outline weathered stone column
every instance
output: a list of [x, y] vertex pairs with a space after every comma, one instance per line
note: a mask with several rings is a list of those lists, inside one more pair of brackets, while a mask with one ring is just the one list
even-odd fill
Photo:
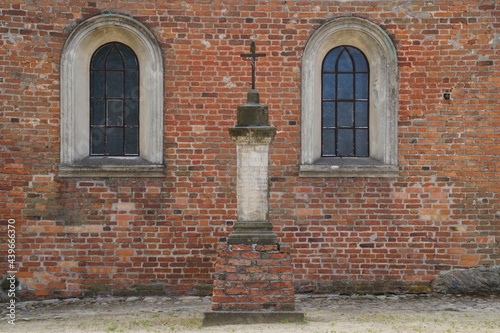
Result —
[[268, 125], [268, 111], [267, 106], [260, 105], [258, 92], [252, 88], [248, 94], [246, 105], [238, 107], [237, 114], [237, 125], [229, 129], [230, 137], [237, 146], [237, 180], [238, 220], [234, 226], [234, 231], [229, 235], [228, 244], [252, 244], [269, 245], [278, 243], [277, 237], [269, 220], [268, 207], [269, 188], [268, 177], [268, 161], [269, 147], [276, 133], [276, 127]]

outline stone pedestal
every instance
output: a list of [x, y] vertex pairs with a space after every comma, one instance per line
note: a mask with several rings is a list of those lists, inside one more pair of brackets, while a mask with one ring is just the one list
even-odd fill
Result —
[[269, 222], [268, 209], [269, 186], [268, 181], [268, 158], [269, 146], [275, 135], [276, 128], [271, 126], [250, 126], [248, 127], [234, 127], [229, 129], [232, 140], [237, 144], [237, 188], [238, 210], [238, 220], [234, 226], [234, 230], [230, 235], [228, 239], [228, 244], [277, 244], [278, 240], [276, 235], [273, 231], [273, 225]]
[[276, 133], [276, 127], [268, 125], [268, 111], [267, 106], [260, 105], [259, 93], [255, 90], [250, 90], [247, 96], [247, 103], [237, 109], [237, 126], [228, 129], [232, 140], [237, 145], [237, 188], [238, 210], [238, 220], [235, 224], [233, 233], [228, 238], [228, 244], [278, 244], [277, 235], [272, 230], [272, 225], [269, 221], [268, 210], [269, 185], [268, 180], [268, 163], [269, 147]]

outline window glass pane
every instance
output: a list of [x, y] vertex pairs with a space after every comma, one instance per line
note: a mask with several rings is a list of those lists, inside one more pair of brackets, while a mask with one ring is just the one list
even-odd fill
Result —
[[328, 53], [325, 58], [323, 64], [323, 71], [326, 72], [336, 72], [335, 67], [337, 60], [338, 56], [342, 50], [342, 47], [337, 47], [339, 48], [335, 48]]
[[123, 58], [125, 69], [129, 69], [136, 70], [138, 66], [137, 60], [135, 55], [133, 51], [127, 46], [122, 44], [116, 44], [117, 49], [120, 51]]
[[336, 86], [335, 81], [336, 75], [334, 74], [323, 74], [323, 99], [335, 99]]
[[104, 81], [105, 83], [104, 76], [105, 71], [92, 71], [91, 74], [91, 97], [98, 98], [103, 98], [104, 96]]
[[91, 67], [91, 69], [97, 69], [104, 70], [105, 68], [106, 58], [110, 49], [112, 48], [112, 44], [107, 44], [98, 49], [95, 53], [92, 58]]
[[367, 156], [369, 155], [368, 148], [368, 130], [366, 129], [360, 129], [356, 130], [356, 156]]
[[123, 155], [123, 128], [106, 128], [106, 150], [108, 155]]
[[123, 72], [117, 71], [107, 71], [106, 74], [106, 97], [111, 98], [123, 98], [123, 93], [124, 79]]
[[323, 127], [335, 127], [335, 103], [333, 102], [324, 102], [323, 105]]
[[138, 153], [138, 128], [125, 128], [125, 155], [137, 155]]
[[353, 99], [353, 78], [353, 74], [338, 74], [338, 95], [337, 99], [339, 100], [344, 99]]
[[107, 103], [107, 125], [110, 126], [123, 126], [123, 101], [121, 100], [108, 100]]
[[355, 105], [355, 126], [358, 127], [368, 127], [368, 102], [356, 102]]
[[354, 143], [353, 138], [354, 140], [353, 130], [349, 129], [339, 129], [338, 132], [338, 156], [353, 156], [354, 154], [354, 146], [353, 148]]
[[129, 71], [125, 72], [125, 98], [138, 98], [139, 93], [138, 76], [138, 72], [136, 71]]
[[349, 55], [346, 51], [345, 51], [341, 53], [338, 63], [338, 72], [353, 72], [353, 66], [352, 61]]
[[91, 125], [104, 125], [105, 123], [105, 103], [103, 99], [92, 99], [91, 102]]
[[104, 128], [91, 128], [91, 155], [104, 155], [104, 144], [105, 140], [104, 139]]
[[369, 87], [368, 80], [368, 74], [356, 74], [356, 99], [368, 99], [368, 85]]
[[337, 114], [338, 118], [338, 127], [352, 127], [353, 125], [353, 103], [351, 102], [339, 102], [338, 105], [338, 110]]
[[349, 46], [349, 50], [354, 60], [356, 73], [357, 72], [368, 72], [368, 65], [366, 59], [360, 50], [357, 49]]
[[125, 103], [125, 125], [130, 126], [136, 126], [139, 124], [138, 109], [138, 101], [136, 100], [126, 100]]
[[335, 139], [335, 130], [323, 130], [322, 133], [322, 156], [335, 156], [335, 144], [336, 146]]
[[109, 53], [107, 58], [106, 61], [106, 69], [109, 70], [123, 70], [124, 68], [124, 64], [123, 59], [121, 54], [116, 47], [113, 47]]

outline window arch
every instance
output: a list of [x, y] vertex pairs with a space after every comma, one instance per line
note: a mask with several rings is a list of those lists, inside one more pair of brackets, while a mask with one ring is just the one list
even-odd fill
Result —
[[[163, 155], [163, 61], [160, 47], [153, 35], [145, 26], [129, 17], [115, 14], [107, 14], [93, 17], [80, 24], [69, 36], [64, 47], [61, 59], [61, 156], [59, 172], [62, 177], [84, 176], [141, 177], [164, 176]], [[131, 50], [126, 57], [130, 61], [130, 54], [135, 54], [137, 65], [137, 73], [136, 96], [128, 98], [117, 97], [121, 91], [112, 91], [108, 99], [99, 101], [91, 92], [91, 86], [95, 89], [91, 75], [96, 75], [95, 80], [99, 74], [92, 74], [91, 65], [102, 48], [114, 46], [124, 54]], [[116, 118], [106, 120], [116, 121], [111, 125], [124, 124], [117, 133], [128, 131], [131, 135], [121, 136], [124, 147], [128, 145], [132, 154], [125, 150], [120, 153], [109, 147], [112, 151], [102, 153], [103, 145], [92, 147], [94, 139], [99, 139], [97, 125], [92, 114], [100, 112], [103, 102], [109, 103], [107, 116], [121, 114], [126, 118], [122, 121]], [[139, 112], [136, 120], [131, 119], [131, 115], [127, 113], [136, 101]], [[139, 128], [134, 131], [132, 124], [136, 121]], [[114, 140], [121, 135], [110, 134]], [[123, 84], [134, 81], [129, 77]], [[105, 133], [106, 125], [99, 130]], [[132, 87], [122, 87], [131, 91]], [[125, 68], [123, 75], [129, 70]]]
[[[301, 152], [300, 176], [307, 177], [380, 177], [397, 175], [397, 122], [398, 86], [397, 53], [388, 35], [378, 26], [368, 20], [354, 17], [341, 17], [328, 22], [313, 33], [304, 50], [302, 59]], [[338, 155], [338, 147], [333, 154], [330, 150], [325, 154], [323, 144], [324, 140], [323, 119], [324, 103], [348, 103], [339, 106], [348, 109], [352, 104], [365, 103], [368, 110], [368, 128], [366, 133], [368, 141], [366, 151], [357, 155], [353, 147]], [[366, 101], [353, 99], [323, 100], [323, 66], [326, 59], [335, 55], [333, 50], [348, 52], [356, 49], [365, 56], [369, 72], [359, 74], [367, 75], [368, 85]], [[360, 136], [354, 136], [355, 128], [341, 128], [334, 129], [352, 134], [353, 146]]]

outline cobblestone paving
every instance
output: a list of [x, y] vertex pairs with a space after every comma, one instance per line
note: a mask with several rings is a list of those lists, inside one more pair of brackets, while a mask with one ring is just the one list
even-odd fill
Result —
[[[16, 310], [16, 325], [9, 327], [5, 324], [0, 325], [7, 328], [9, 332], [167, 332], [292, 332], [324, 333], [345, 332], [423, 332], [427, 333], [436, 332], [454, 333], [459, 332], [500, 332], [500, 296], [486, 297], [435, 295], [390, 295], [386, 296], [364, 295], [345, 296], [341, 295], [297, 295], [297, 310], [306, 313], [306, 322], [298, 324], [284, 323], [272, 324], [228, 326], [201, 328], [203, 313], [210, 310], [211, 301], [210, 297], [99, 297], [93, 298], [18, 302]], [[1, 312], [4, 319], [7, 313], [6, 303]]]

